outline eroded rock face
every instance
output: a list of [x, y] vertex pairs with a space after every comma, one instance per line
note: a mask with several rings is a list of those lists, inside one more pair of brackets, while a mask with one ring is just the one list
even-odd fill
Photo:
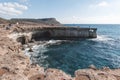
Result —
[[0, 69], [0, 76], [3, 76], [5, 73], [9, 72], [8, 68], [7, 68], [4, 67]]
[[47, 69], [44, 74], [40, 73], [40, 74], [33, 75], [27, 79], [31, 80], [73, 80], [73, 78], [69, 75], [65, 74], [63, 71], [56, 69]]
[[45, 77], [46, 76], [45, 80], [72, 80], [72, 77], [70, 75], [66, 74], [62, 71], [57, 69], [47, 69], [45, 73], [46, 73]]
[[28, 38], [30, 37], [28, 36], [23, 35], [21, 36], [16, 39], [16, 41], [21, 43], [22, 44], [26, 44], [30, 42], [32, 40]]
[[[1, 34], [0, 41], [0, 80], [120, 80], [120, 69], [116, 69], [112, 70], [107, 67], [102, 68], [104, 69], [99, 70], [95, 68], [92, 64], [91, 69], [82, 69], [75, 71], [75, 77], [72, 77], [64, 72], [60, 70], [56, 69], [49, 69], [45, 70], [44, 68], [37, 65], [34, 65], [34, 66], [30, 63], [30, 59], [26, 56], [24, 54], [21, 50], [21, 47], [22, 45], [15, 41], [14, 40], [15, 37], [22, 34], [16, 34], [15, 36], [11, 36], [14, 38], [10, 39], [11, 38], [7, 37], [9, 34], [9, 30], [7, 31], [3, 29], [0, 28], [0, 36]], [[21, 42], [25, 43], [28, 41], [24, 41], [27, 39], [26, 38], [24, 35], [20, 40]], [[27, 36], [26, 33], [23, 33], [23, 34]]]
[[[75, 73], [75, 80], [120, 80], [120, 77], [119, 76], [120, 74], [115, 74], [114, 71], [114, 70], [105, 71], [107, 70], [102, 71], [104, 70], [99, 70], [87, 69], [83, 69], [81, 70], [77, 70]], [[111, 73], [111, 71], [112, 71], [112, 72]]]
[[17, 42], [19, 42], [23, 44], [27, 43], [26, 42], [26, 38], [23, 34], [23, 36], [21, 36], [17, 38]]
[[61, 25], [60, 22], [59, 22], [54, 18], [50, 18], [36, 19], [28, 19], [30, 18], [26, 19], [21, 19], [23, 18], [19, 19], [21, 18], [17, 18], [15, 19], [11, 19], [11, 22], [14, 23], [19, 22], [17, 23], [24, 24], [29, 24], [27, 25], [32, 24], [42, 24], [54, 26], [55, 25], [56, 26], [57, 25]]
[[41, 74], [37, 74], [32, 76], [28, 79], [31, 80], [44, 80], [45, 79], [45, 75]]
[[15, 42], [18, 42], [22, 44], [23, 46], [23, 44], [27, 44], [27, 43], [31, 42], [32, 38], [32, 32], [30, 32], [26, 33], [28, 32], [24, 33], [26, 32], [21, 33], [17, 33], [15, 32], [10, 34], [7, 36]]

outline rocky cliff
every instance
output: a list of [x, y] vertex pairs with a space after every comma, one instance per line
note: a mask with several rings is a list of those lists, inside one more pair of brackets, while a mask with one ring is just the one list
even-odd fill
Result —
[[98, 69], [94, 67], [96, 66], [91, 65], [90, 68], [86, 69], [82, 69], [75, 71], [74, 77], [71, 76], [60, 70], [56, 69], [44, 69], [44, 68], [30, 62], [30, 60], [27, 56], [26, 57], [22, 51], [22, 47], [23, 48], [21, 44], [8, 37], [11, 32], [11, 30], [5, 30], [4, 28], [0, 28], [0, 36], [1, 34], [0, 41], [0, 80], [120, 80], [120, 69], [110, 69], [107, 67], [102, 68], [104, 69]]
[[18, 18], [14, 19], [16, 18], [10, 20], [12, 24], [13, 23], [17, 23], [17, 22], [21, 24], [36, 24], [41, 25], [39, 24], [52, 25], [61, 25], [61, 23], [60, 23], [54, 18], [50, 18], [36, 19], [26, 19], [28, 18], [24, 19], [25, 18], [22, 19]]
[[0, 24], [5, 24], [9, 23], [9, 20], [8, 20], [1, 18], [0, 19]]
[[[37, 65], [38, 64], [33, 64], [31, 63], [29, 58], [23, 54], [25, 53], [22, 52], [23, 46], [23, 45], [13, 39], [15, 38], [14, 36], [12, 40], [10, 37], [10, 35], [12, 31], [12, 29], [6, 30], [5, 31], [4, 27], [0, 27], [0, 59], [0, 80], [120, 80], [120, 69], [110, 69], [107, 67], [103, 67], [103, 69], [98, 69], [94, 67], [96, 66], [90, 66], [90, 68], [86, 69], [82, 69], [75, 71], [74, 77], [71, 77], [71, 75], [69, 75], [62, 71], [57, 69], [44, 69], [44, 68]], [[16, 35], [17, 32], [13, 33], [15, 34], [12, 33], [12, 35]], [[25, 36], [24, 35], [22, 39], [25, 40]], [[26, 36], [28, 35], [30, 34], [26, 34]], [[29, 29], [28, 27], [27, 31]], [[20, 29], [23, 30], [25, 29]], [[32, 30], [34, 30], [33, 28]]]

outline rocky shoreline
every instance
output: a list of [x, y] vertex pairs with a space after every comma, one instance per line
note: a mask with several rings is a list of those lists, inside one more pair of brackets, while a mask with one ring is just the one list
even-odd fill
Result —
[[16, 42], [13, 40], [7, 37], [11, 32], [11, 30], [4, 30], [2, 27], [0, 30], [0, 36], [1, 34], [0, 41], [0, 52], [1, 50], [0, 57], [0, 80], [120, 80], [120, 69], [116, 69], [112, 70], [108, 68], [104, 67], [104, 68], [100, 70], [95, 68], [94, 66], [90, 66], [92, 67], [88, 69], [82, 69], [75, 71], [75, 77], [71, 77], [71, 75], [69, 75], [62, 71], [57, 69], [49, 69], [45, 70], [44, 68], [37, 65], [33, 64], [30, 63], [30, 59], [26, 56], [24, 54], [21, 49], [22, 49], [22, 45], [20, 43]]
[[[1, 34], [0, 41], [0, 80], [120, 80], [120, 69], [110, 69], [107, 67], [103, 67], [103, 69], [97, 69], [95, 66], [91, 65], [90, 68], [86, 69], [82, 69], [75, 71], [74, 77], [71, 77], [73, 76], [67, 74], [61, 70], [55, 69], [50, 69], [52, 68], [46, 69], [44, 69], [44, 67], [39, 66], [36, 64], [34, 64], [30, 63], [30, 59], [22, 52], [23, 46], [23, 45], [15, 40], [17, 38], [13, 37], [11, 39], [10, 35], [12, 34], [13, 36], [13, 29], [7, 30], [3, 27], [1, 27], [0, 30], [0, 36]], [[25, 43], [29, 42], [28, 38]]]

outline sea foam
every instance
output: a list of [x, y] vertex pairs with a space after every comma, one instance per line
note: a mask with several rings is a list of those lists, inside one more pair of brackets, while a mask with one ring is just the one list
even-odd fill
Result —
[[98, 41], [111, 41], [115, 39], [109, 37], [105, 35], [98, 35], [97, 38], [91, 40]]

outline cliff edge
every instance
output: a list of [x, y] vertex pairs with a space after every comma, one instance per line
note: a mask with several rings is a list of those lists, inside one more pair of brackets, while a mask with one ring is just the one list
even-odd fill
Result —
[[21, 24], [28, 24], [26, 25], [32, 24], [30, 25], [34, 24], [39, 25], [41, 24], [49, 25], [53, 26], [51, 25], [55, 26], [54, 25], [58, 26], [62, 24], [59, 22], [54, 18], [46, 18], [40, 19], [36, 19], [22, 18], [13, 18], [15, 19], [11, 19], [10, 22], [13, 23], [17, 23], [17, 22]]
[[0, 27], [0, 36], [1, 34], [0, 41], [0, 80], [120, 80], [120, 69], [110, 69], [107, 67], [102, 68], [104, 69], [100, 69], [94, 68], [96, 67], [92, 65], [90, 68], [86, 69], [82, 69], [75, 71], [75, 76], [73, 77], [60, 70], [56, 69], [44, 69], [44, 67], [41, 67], [36, 64], [32, 64], [27, 56], [26, 57], [22, 51], [23, 47], [23, 45], [22, 44], [17, 42], [12, 39], [9, 38], [10, 33], [11, 35], [12, 29], [7, 29], [7, 31], [4, 27]]
[[9, 20], [5, 19], [4, 19], [0, 17], [0, 24], [5, 24], [9, 23]]

